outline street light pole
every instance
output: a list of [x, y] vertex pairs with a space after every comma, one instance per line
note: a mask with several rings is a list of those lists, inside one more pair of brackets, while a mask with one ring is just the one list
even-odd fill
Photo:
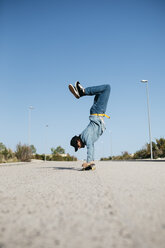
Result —
[[141, 80], [141, 82], [146, 84], [146, 88], [147, 98], [147, 102], [148, 114], [148, 118], [149, 132], [150, 146], [151, 160], [153, 159], [152, 145], [151, 130], [150, 115], [149, 100], [148, 85], [148, 80]]
[[31, 112], [34, 108], [35, 107], [31, 106], [27, 109], [29, 109], [29, 121], [28, 134], [28, 144], [30, 147], [31, 143]]
[[110, 137], [110, 155], [112, 159], [112, 131], [111, 130], [109, 131]]
[[[45, 163], [46, 161], [46, 155], [47, 141], [47, 130], [45, 132]], [[46, 130], [48, 128], [48, 124], [44, 127], [46, 127]]]

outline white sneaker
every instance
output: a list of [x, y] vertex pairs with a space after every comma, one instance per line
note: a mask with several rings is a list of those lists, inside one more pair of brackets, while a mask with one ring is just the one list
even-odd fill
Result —
[[80, 97], [85, 95], [85, 91], [81, 84], [77, 81], [75, 84], [75, 87]]

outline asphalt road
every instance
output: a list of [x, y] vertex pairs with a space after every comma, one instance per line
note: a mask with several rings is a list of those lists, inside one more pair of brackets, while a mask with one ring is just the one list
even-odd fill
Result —
[[9, 165], [0, 165], [0, 248], [102, 248], [165, 248], [165, 162], [98, 162], [96, 171], [78, 171], [81, 167], [81, 162], [33, 162], [31, 163]]

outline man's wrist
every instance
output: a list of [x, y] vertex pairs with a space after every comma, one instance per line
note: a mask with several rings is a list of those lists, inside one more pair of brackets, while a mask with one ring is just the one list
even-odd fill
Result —
[[94, 161], [89, 161], [91, 162], [84, 162], [82, 165], [82, 167], [86, 167], [91, 165], [94, 164]]

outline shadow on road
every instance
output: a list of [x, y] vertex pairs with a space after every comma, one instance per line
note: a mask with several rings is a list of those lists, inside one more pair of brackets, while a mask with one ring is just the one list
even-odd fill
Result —
[[55, 167], [52, 169], [57, 170], [77, 170], [77, 168], [73, 167]]
[[70, 167], [39, 167], [43, 169], [47, 169], [60, 170], [73, 170], [77, 171], [81, 169], [80, 168]]

